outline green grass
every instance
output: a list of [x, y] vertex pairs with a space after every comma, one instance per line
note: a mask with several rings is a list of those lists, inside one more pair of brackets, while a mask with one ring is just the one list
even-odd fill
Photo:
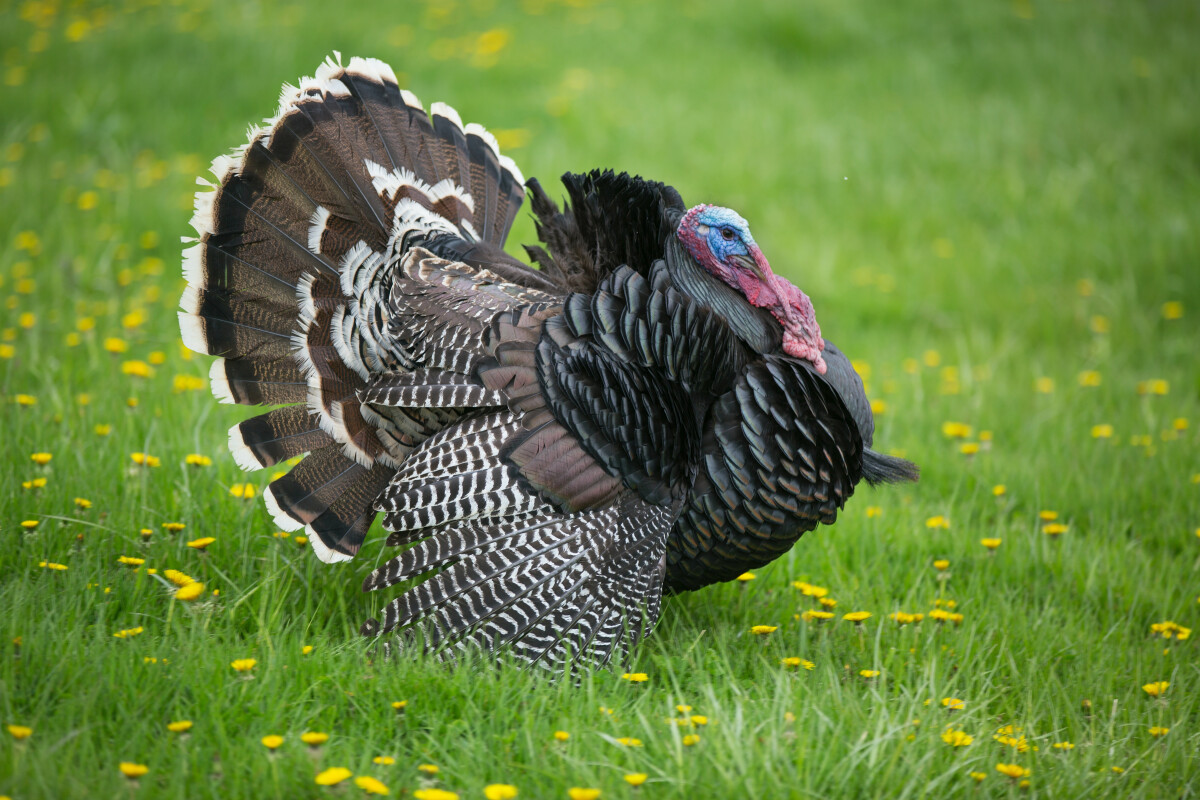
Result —
[[[150, 797], [327, 797], [312, 775], [332, 764], [381, 778], [395, 795], [420, 789], [419, 762], [440, 765], [439, 785], [473, 798], [491, 781], [518, 785], [522, 797], [561, 798], [572, 785], [630, 797], [623, 773], [648, 772], [642, 797], [1195, 797], [1200, 790], [1200, 678], [1195, 643], [1151, 639], [1152, 622], [1200, 623], [1200, 376], [1196, 356], [1200, 293], [1199, 15], [1193, 2], [770, 3], [748, 12], [740, 3], [689, 2], [685, 14], [640, 4], [458, 2], [337, 11], [329, 4], [132, 2], [70, 5], [41, 17], [36, 2], [0, 9], [4, 112], [0, 120], [0, 396], [7, 402], [0, 423], [0, 723], [33, 727], [23, 743], [0, 731], [0, 793], [15, 798], [113, 797], [123, 793], [120, 760], [150, 767], [132, 795]], [[470, 663], [451, 669], [413, 656], [377, 660], [355, 631], [384, 602], [357, 589], [384, 551], [377, 528], [357, 564], [329, 568], [275, 531], [260, 502], [231, 498], [228, 487], [248, 479], [261, 490], [269, 474], [242, 475], [225, 452], [225, 430], [248, 411], [217, 405], [206, 391], [174, 390], [174, 376], [205, 376], [206, 358], [183, 358], [174, 311], [194, 177], [209, 159], [241, 141], [247, 123], [272, 113], [280, 82], [310, 73], [331, 50], [386, 58], [426, 103], [443, 98], [471, 119], [528, 141], [511, 152], [529, 176], [610, 165], [674, 183], [688, 200], [738, 207], [775, 266], [812, 296], [825, 335], [870, 367], [869, 393], [885, 403], [876, 441], [921, 463], [917, 486], [859, 491], [836, 526], [815, 532], [753, 580], [668, 599], [658, 631], [634, 658], [643, 685], [598, 672], [576, 687]], [[842, 611], [871, 610], [867, 623], [804, 624], [793, 616], [812, 606], [791, 581], [826, 585]], [[181, 569], [220, 593], [196, 605], [179, 604], [145, 567]], [[930, 612], [937, 598], [955, 600], [963, 624], [896, 626], [890, 612]], [[993, 435], [971, 458], [941, 428], [950, 420]], [[508, 33], [495, 62], [470, 51], [483, 31]], [[1001, 725], [1021, 727], [1031, 750], [1022, 754], [992, 738]], [[682, 702], [709, 719], [696, 731], [665, 722]], [[1038, 511], [1056, 509], [1070, 529], [1056, 540], [1041, 533]], [[165, 356], [147, 380], [122, 374], [122, 361]], [[1025, 792], [994, 771], [999, 761], [1033, 770]], [[330, 732], [330, 742], [311, 755], [297, 737], [306, 729]], [[956, 750], [940, 738], [947, 723], [975, 738]], [[258, 740], [272, 732], [288, 738], [273, 760]], [[258, 659], [250, 680], [230, 669], [236, 658]], [[1172, 685], [1156, 702], [1140, 686], [1161, 679]], [[783, 669], [783, 656], [811, 659], [813, 671]], [[165, 731], [177, 718], [195, 722], [187, 739]], [[1139, 382], [1166, 380], [1168, 394], [1138, 393]], [[135, 450], [161, 458], [159, 468], [135, 468]], [[184, 544], [203, 535], [217, 538], [204, 555]], [[212, 456], [211, 467], [185, 467], [188, 452]], [[780, 626], [765, 640], [748, 633], [754, 623]], [[117, 564], [120, 554], [147, 559], [138, 571]], [[1083, 370], [1100, 372], [1100, 387], [1079, 386]], [[121, 356], [103, 349], [114, 335], [130, 346]], [[511, 241], [533, 241], [524, 215]], [[1182, 303], [1182, 319], [1165, 319], [1165, 302]], [[146, 322], [124, 329], [123, 316], [140, 309]], [[1093, 439], [1096, 424], [1113, 425], [1112, 439]], [[940, 707], [946, 696], [966, 701], [958, 713]], [[992, 555], [978, 541], [1004, 539]]]

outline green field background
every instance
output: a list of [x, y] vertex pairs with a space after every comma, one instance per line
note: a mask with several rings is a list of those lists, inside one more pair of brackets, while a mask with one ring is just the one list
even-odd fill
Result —
[[[1174, 635], [1200, 624], [1200, 6], [1180, 0], [867, 3], [860, 0], [659, 3], [454, 0], [352, 3], [4, 2], [0, 16], [0, 727], [0, 795], [26, 798], [223, 798], [360, 796], [361, 788], [317, 786], [314, 775], [336, 765], [383, 782], [393, 796], [483, 798], [486, 784], [512, 784], [523, 798], [566, 798], [571, 787], [599, 789], [603, 798], [1196, 797], [1200, 792], [1200, 674], [1195, 637]], [[388, 555], [377, 526], [355, 563], [328, 567], [274, 527], [258, 496], [273, 472], [242, 474], [225, 450], [226, 429], [250, 412], [218, 404], [207, 391], [208, 359], [182, 350], [175, 313], [196, 177], [275, 109], [280, 84], [310, 74], [332, 52], [383, 58], [427, 105], [440, 99], [496, 133], [505, 152], [556, 195], [560, 173], [608, 166], [674, 184], [687, 202], [728, 205], [746, 217], [773, 267], [811, 295], [823, 333], [854, 359], [877, 410], [876, 448], [903, 454], [923, 467], [919, 485], [859, 490], [833, 528], [819, 529], [753, 578], [666, 600], [659, 629], [628, 665], [644, 683], [599, 671], [575, 686], [469, 661], [452, 668], [406, 653], [385, 662], [356, 632], [388, 599], [360, 594], [361, 578]], [[834, 619], [820, 624], [799, 616], [820, 607], [795, 582], [827, 588]], [[175, 601], [167, 568], [205, 583], [199, 601]], [[536, 238], [524, 212], [509, 246]], [[148, 768], [136, 782], [121, 776], [121, 761]], [[330, 734], [319, 748], [300, 742], [306, 730]], [[1009, 779], [996, 766], [1015, 763], [1029, 775]], [[898, 625], [894, 613], [926, 614], [922, 622]], [[272, 733], [285, 741], [273, 754], [259, 740]], [[854, 610], [872, 614], [859, 626], [841, 617]], [[1176, 622], [1165, 640], [1151, 625]], [[938, 623], [934, 609], [963, 616]], [[1157, 698], [1141, 687], [1169, 683]]]

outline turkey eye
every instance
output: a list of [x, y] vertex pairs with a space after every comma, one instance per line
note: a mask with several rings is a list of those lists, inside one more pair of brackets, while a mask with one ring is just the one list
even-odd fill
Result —
[[735, 238], [736, 234], [732, 229], [728, 228], [723, 228], [721, 232], [722, 237], [726, 240], [731, 241]]

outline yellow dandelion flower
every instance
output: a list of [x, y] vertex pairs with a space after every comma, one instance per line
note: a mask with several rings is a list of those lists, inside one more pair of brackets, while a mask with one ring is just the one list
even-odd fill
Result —
[[1165, 320], [1177, 320], [1183, 317], [1183, 304], [1179, 301], [1167, 301], [1162, 306], [1162, 315]]
[[627, 681], [635, 683], [646, 682], [649, 676], [645, 673], [625, 673], [620, 677]]
[[195, 376], [183, 375], [175, 375], [173, 379], [173, 390], [177, 393], [188, 391], [196, 391], [205, 388], [206, 382], [201, 378]]
[[895, 612], [889, 615], [889, 618], [901, 625], [913, 624], [921, 622], [924, 618], [924, 614], [915, 613]]
[[256, 659], [238, 659], [231, 662], [231, 666], [235, 671], [244, 672], [251, 670], [255, 667], [257, 663]]
[[748, 582], [756, 579], [756, 575], [752, 572], [745, 572], [736, 577], [736, 580], [740, 582]]
[[1062, 523], [1050, 523], [1043, 526], [1042, 531], [1045, 535], [1055, 537], [1064, 533], [1069, 529], [1068, 526]]
[[154, 372], [151, 366], [142, 360], [127, 360], [122, 363], [121, 368], [122, 374], [135, 377], [146, 378], [152, 377]]
[[434, 787], [419, 789], [413, 792], [413, 797], [417, 800], [458, 800], [459, 796], [457, 793]]
[[25, 520], [20, 523], [21, 527], [27, 530], [32, 530], [37, 528], [39, 524], [39, 520]]
[[209, 456], [193, 453], [187, 455], [185, 458], [185, 464], [193, 466], [209, 466], [212, 464], [212, 460]]
[[621, 737], [616, 739], [617, 743], [623, 746], [632, 747], [642, 747], [643, 743], [640, 739], [632, 737]]
[[53, 456], [51, 453], [39, 452], [31, 454], [31, 460], [37, 464], [43, 466], [47, 464], [52, 460]]
[[[174, 594], [175, 599], [186, 602], [191, 602], [197, 600], [204, 592], [205, 587], [203, 583], [197, 582], [193, 582], [182, 586]], [[218, 592], [214, 591], [214, 595]]]
[[872, 616], [872, 612], [862, 611], [855, 611], [843, 615], [843, 620], [850, 621], [859, 624]]
[[1156, 698], [1162, 696], [1170, 686], [1170, 683], [1166, 681], [1156, 681], [1142, 686], [1144, 692], [1150, 696]]
[[146, 765], [129, 762], [119, 762], [119, 769], [124, 776], [129, 779], [135, 780], [147, 774], [149, 770]]
[[41, 477], [22, 482], [22, 488], [28, 490], [44, 488], [47, 484], [48, 480], [46, 477]]
[[969, 776], [978, 783], [982, 782], [987, 776], [986, 773], [975, 771], [969, 772]]
[[93, 504], [90, 500], [80, 497], [75, 497], [73, 501], [76, 507], [85, 510], [91, 508]]
[[1002, 538], [984, 538], [979, 541], [981, 545], [990, 550], [996, 550], [1002, 543]]
[[934, 568], [939, 571], [943, 571], [948, 569], [950, 565], [950, 561], [946, 559], [937, 559], [932, 562]]
[[399, 713], [403, 713], [407, 706], [408, 702], [406, 699], [401, 701], [393, 701], [390, 706]]
[[349, 769], [342, 767], [332, 767], [323, 771], [315, 776], [315, 781], [317, 785], [328, 786], [336, 785], [351, 777], [352, 773]]
[[355, 785], [369, 795], [389, 795], [390, 792], [387, 786], [376, 778], [369, 776], [359, 776], [354, 779]]
[[193, 578], [177, 570], [171, 569], [167, 569], [162, 573], [168, 580], [178, 586], [182, 587], [197, 582]]
[[973, 428], [969, 425], [965, 423], [948, 421], [943, 423], [942, 428], [943, 435], [947, 438], [960, 438], [964, 439], [970, 437], [973, 432]]
[[304, 645], [301, 649], [301, 654], [306, 655], [310, 654], [313, 650], [313, 646], [309, 645]]
[[803, 584], [799, 587], [803, 595], [819, 599], [825, 597], [828, 593], [828, 588], [820, 586], [808, 584]]
[[943, 706], [950, 710], [961, 710], [966, 706], [963, 700], [957, 698], [947, 697], [942, 700], [941, 702]]
[[284, 737], [277, 735], [268, 735], [261, 738], [261, 743], [270, 750], [275, 750], [281, 746], [284, 741]]
[[692, 706], [685, 704], [676, 704], [675, 708], [677, 712], [686, 714], [692, 712]]
[[647, 780], [648, 776], [646, 773], [630, 773], [623, 776], [625, 781], [630, 785], [634, 787], [640, 787]]
[[798, 668], [802, 667], [806, 670], [810, 671], [815, 669], [815, 664], [808, 660], [798, 657], [786, 657], [781, 660], [781, 662], [784, 666], [790, 668]]
[[518, 791], [515, 786], [507, 784], [489, 784], [482, 789], [486, 800], [512, 800], [518, 796]]
[[1048, 510], [1041, 510], [1038, 515], [1040, 520], [1048, 522], [1057, 520], [1059, 516], [1058, 511]]
[[318, 732], [306, 732], [301, 734], [301, 741], [310, 746], [315, 747], [319, 746], [328, 741], [329, 737], [328, 733]]
[[961, 444], [959, 448], [960, 453], [964, 455], [976, 455], [980, 450], [980, 444], [973, 442]]
[[186, 524], [181, 522], [168, 522], [162, 524], [162, 527], [169, 532], [174, 533], [180, 532], [186, 528]]
[[1078, 377], [1078, 382], [1081, 387], [1092, 388], [1102, 385], [1102, 376], [1098, 371], [1082, 371]]
[[15, 397], [15, 401], [18, 405], [25, 406], [32, 406], [37, 404], [37, 397], [26, 394], [17, 394]]
[[697, 734], [689, 734], [682, 737], [682, 744], [687, 747], [691, 747], [699, 743], [701, 737]]
[[859, 671], [859, 675], [864, 678], [871, 679], [878, 677], [881, 674], [879, 670], [873, 670], [865, 669]]
[[870, 406], [873, 415], [878, 416], [887, 414], [888, 408], [887, 402], [881, 399], [876, 399], [871, 401]]
[[766, 635], [772, 633], [777, 630], [778, 626], [762, 625], [755, 625], [751, 627], [750, 632], [754, 635]]
[[940, 528], [943, 529], [947, 529], [951, 526], [949, 520], [943, 515], [928, 517], [925, 523], [927, 528], [934, 529]]
[[800, 618], [807, 622], [822, 622], [831, 619], [836, 615], [832, 612], [813, 610], [807, 610], [800, 614]]
[[420, 764], [416, 767], [419, 771], [429, 775], [435, 775], [441, 770], [437, 765], [425, 763], [427, 764]]
[[0, 344], [0, 358], [5, 359], [11, 359], [15, 357], [15, 347], [9, 344]]
[[1031, 770], [1022, 767], [1016, 764], [997, 763], [996, 767], [996, 771], [1010, 778], [1015, 779], [1027, 777], [1031, 774]]
[[940, 735], [944, 742], [951, 746], [956, 748], [970, 745], [973, 741], [973, 737], [960, 730], [948, 729]]
[[144, 629], [140, 626], [135, 628], [119, 630], [112, 635], [116, 638], [129, 638], [141, 634]]
[[145, 564], [145, 558], [130, 557], [122, 555], [118, 559], [118, 563], [129, 566], [139, 566]]
[[115, 354], [120, 354], [128, 351], [128, 345], [123, 339], [116, 337], [109, 337], [105, 339], [103, 346], [106, 351]]
[[1054, 392], [1055, 388], [1055, 383], [1053, 379], [1048, 377], [1043, 376], [1036, 379], [1034, 384], [1035, 392], [1042, 394], [1050, 394]]
[[181, 720], [168, 723], [167, 728], [170, 732], [179, 733], [187, 733], [193, 726], [193, 722], [189, 720]]
[[707, 716], [701, 715], [693, 715], [688, 719], [693, 725], [700, 726], [705, 726], [708, 724], [708, 720]]
[[868, 518], [872, 518], [879, 517], [882, 513], [882, 508], [878, 506], [868, 506], [865, 513]]
[[27, 739], [32, 735], [33, 731], [32, 727], [14, 724], [10, 724], [6, 726], [6, 728], [9, 734], [15, 739], [19, 741]]
[[1125, 769], [1119, 766], [1111, 766], [1111, 771], [1116, 774], [1121, 774], [1125, 772]]
[[555, 731], [554, 736], [555, 740], [561, 742], [565, 742], [570, 739], [570, 735], [567, 731], [558, 730], [560, 731]]
[[390, 756], [377, 756], [373, 758], [373, 763], [386, 766], [395, 764], [395, 758]]
[[113, 427], [109, 424], [96, 424], [93, 429], [94, 433], [99, 436], [109, 436]]
[[1068, 741], [1063, 741], [1051, 744], [1053, 748], [1058, 750], [1065, 751], [1073, 750], [1076, 746], [1074, 744]]
[[294, 536], [294, 542], [298, 545], [302, 547], [308, 543], [308, 538], [305, 536]]
[[68, 566], [63, 564], [54, 562], [43, 561], [38, 563], [40, 567], [57, 571], [64, 571], [68, 570]]
[[254, 485], [249, 483], [241, 483], [232, 485], [229, 489], [229, 494], [236, 498], [245, 499], [251, 499], [255, 496], [256, 490]]
[[601, 797], [601, 790], [593, 788], [572, 787], [568, 789], [568, 797], [572, 800], [596, 800]]
[[1161, 737], [1167, 735], [1170, 729], [1166, 727], [1155, 726], [1148, 729], [1149, 734], [1153, 737]]
[[1189, 423], [1187, 419], [1182, 417], [1173, 419], [1172, 424], [1172, 429], [1176, 431], [1184, 431], [1188, 429]]
[[188, 547], [198, 550], [203, 550], [216, 541], [214, 537], [204, 537], [187, 542]]

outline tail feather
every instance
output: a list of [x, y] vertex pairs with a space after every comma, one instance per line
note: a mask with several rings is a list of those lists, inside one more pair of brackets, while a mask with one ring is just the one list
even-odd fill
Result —
[[864, 448], [863, 459], [863, 476], [870, 485], [874, 486], [884, 483], [916, 482], [919, 478], [920, 471], [917, 465], [904, 459], [879, 453], [869, 448]]
[[334, 444], [334, 440], [320, 428], [316, 421], [303, 406], [296, 405], [273, 410], [235, 425], [229, 430], [229, 447], [239, 465], [248, 470], [255, 470], [277, 464], [299, 455]]
[[[513, 162], [500, 154], [494, 138], [477, 125], [464, 126], [456, 111], [438, 103], [428, 114], [414, 94], [400, 89], [393, 71], [380, 61], [354, 58], [344, 67], [338, 60], [321, 63], [314, 76], [283, 87], [276, 115], [250, 130], [248, 143], [212, 163], [216, 181], [198, 194], [192, 223], [198, 237], [183, 257], [188, 287], [181, 301], [180, 325], [185, 343], [195, 351], [218, 357], [210, 372], [213, 393], [224, 402], [284, 406], [239, 424], [230, 430], [230, 448], [240, 466], [251, 469], [274, 465], [308, 452], [309, 456], [265, 492], [265, 501], [281, 527], [308, 527], [315, 551], [325, 560], [342, 560], [356, 552], [375, 516], [374, 501], [412, 448], [462, 413], [450, 408], [370, 408], [359, 396], [379, 374], [402, 373], [414, 366], [405, 349], [429, 342], [448, 354], [475, 337], [496, 310], [528, 296], [490, 287], [489, 280], [447, 266], [445, 274], [409, 275], [394, 267], [410, 244], [437, 234], [498, 252], [524, 198], [523, 178]], [[412, 324], [413, 341], [390, 340], [388, 303], [407, 294], [404, 286], [393, 295], [388, 282], [413, 282], [412, 316], [439, 316], [439, 302], [481, 291], [439, 330]], [[486, 391], [448, 384], [444, 387], [412, 388], [410, 400], [438, 406], [445, 400], [492, 400]]]

